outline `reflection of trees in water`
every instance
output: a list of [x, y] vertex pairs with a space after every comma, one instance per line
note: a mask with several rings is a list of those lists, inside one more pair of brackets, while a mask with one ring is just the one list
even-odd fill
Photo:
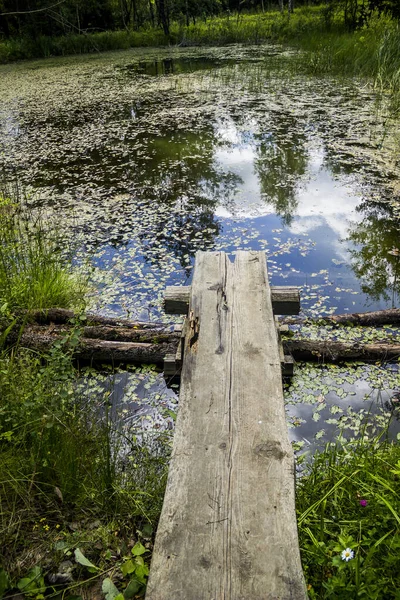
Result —
[[146, 260], [154, 264], [161, 265], [165, 259], [166, 248], [177, 257], [184, 268], [189, 266], [188, 257], [193, 257], [197, 250], [212, 245], [213, 241], [220, 231], [220, 225], [214, 214], [217, 199], [230, 196], [232, 190], [237, 184], [235, 176], [223, 172], [216, 167], [214, 160], [214, 137], [211, 128], [201, 132], [175, 131], [167, 130], [165, 135], [147, 135], [141, 146], [143, 150], [141, 156], [135, 160], [139, 168], [131, 173], [132, 180], [130, 194], [119, 202], [117, 211], [104, 200], [104, 219], [95, 224], [97, 237], [99, 238], [99, 229], [113, 227], [109, 240], [114, 246], [128, 244], [133, 237], [137, 237], [141, 243], [141, 250]]
[[214, 215], [216, 203], [230, 198], [239, 178], [231, 173], [226, 173], [217, 167], [214, 158], [216, 140], [211, 126], [199, 132], [181, 131], [172, 132], [168, 130], [164, 136], [155, 136], [149, 140], [147, 151], [147, 172], [143, 181], [139, 182], [136, 193], [152, 206], [158, 218], [152, 220], [150, 231], [144, 231], [140, 234], [145, 254], [149, 255], [153, 261], [162, 256], [163, 248], [167, 248], [178, 257], [183, 268], [188, 266], [187, 256], [193, 257], [196, 251], [210, 245], [220, 231], [220, 225]]
[[264, 133], [255, 136], [257, 157], [254, 167], [259, 179], [262, 198], [273, 205], [277, 214], [281, 217], [285, 225], [289, 225], [292, 219], [298, 204], [297, 193], [299, 178], [305, 174], [308, 160], [308, 153], [305, 145], [306, 139], [304, 132], [298, 130], [296, 119], [288, 114], [275, 115], [274, 130]]
[[190, 264], [189, 259], [193, 257], [196, 251], [211, 245], [220, 232], [220, 223], [214, 219], [214, 201], [205, 202], [203, 197], [194, 198], [182, 198], [172, 204], [168, 204], [168, 210], [157, 213], [157, 219], [150, 219], [148, 226], [143, 228], [137, 235], [141, 242], [141, 249], [145, 259], [153, 264], [161, 265], [165, 259], [165, 251], [167, 250], [175, 255], [184, 269], [188, 269]]
[[389, 203], [368, 200], [361, 203], [357, 210], [365, 215], [362, 221], [352, 226], [349, 231], [349, 235], [346, 241], [351, 241], [356, 247], [350, 251], [353, 271], [362, 283], [361, 290], [375, 300], [383, 299], [391, 302], [393, 307], [400, 295], [400, 220], [396, 218], [393, 206]]

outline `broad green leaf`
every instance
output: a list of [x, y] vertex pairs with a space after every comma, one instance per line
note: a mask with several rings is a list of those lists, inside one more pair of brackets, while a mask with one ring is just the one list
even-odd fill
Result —
[[132, 551], [131, 551], [134, 556], [138, 556], [143, 554], [148, 551], [140, 542], [137, 542], [133, 548], [132, 547]]
[[135, 570], [135, 566], [132, 560], [129, 560], [127, 561], [121, 565], [121, 570], [123, 575], [126, 576], [129, 574], [133, 573]]
[[100, 570], [84, 556], [82, 552], [79, 548], [76, 548], [74, 553], [76, 562], [86, 567], [93, 572]]
[[110, 578], [105, 578], [102, 584], [102, 592], [104, 593], [106, 600], [115, 600], [120, 594], [119, 590], [118, 589], [114, 584]]
[[140, 565], [136, 568], [135, 573], [135, 579], [136, 577], [139, 582], [146, 584], [146, 580], [148, 576], [149, 572], [148, 566], [144, 565]]
[[36, 566], [30, 570], [27, 576], [23, 578], [18, 581], [17, 586], [22, 593], [26, 594], [40, 594], [46, 592], [46, 587], [44, 582], [44, 578], [41, 571], [40, 567]]
[[135, 596], [143, 587], [141, 583], [135, 579], [131, 579], [131, 580], [124, 592], [123, 596], [125, 600], [129, 600]]

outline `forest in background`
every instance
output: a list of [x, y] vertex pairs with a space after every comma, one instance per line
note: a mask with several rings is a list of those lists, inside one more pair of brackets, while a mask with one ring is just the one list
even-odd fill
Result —
[[[206, 20], [214, 16], [229, 16], [234, 14], [263, 12], [273, 9], [279, 9], [283, 12], [291, 13], [298, 7], [317, 5], [322, 3], [308, 0], [278, 0], [274, 2], [267, 0], [55, 0], [0, 0], [0, 40], [8, 40], [14, 38], [25, 38], [36, 39], [41, 36], [62, 36], [88, 34], [120, 30], [138, 31], [144, 28], [160, 28], [167, 37], [171, 32], [171, 24], [177, 22], [186, 27], [200, 20]], [[324, 14], [325, 19], [328, 24], [335, 12], [341, 12], [343, 24], [347, 29], [352, 30], [362, 25], [374, 11], [390, 13], [393, 17], [400, 17], [400, 3], [396, 0], [326, 0]]]

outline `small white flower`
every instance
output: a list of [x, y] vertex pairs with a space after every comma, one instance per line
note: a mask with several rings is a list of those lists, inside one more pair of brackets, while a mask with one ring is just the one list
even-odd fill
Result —
[[347, 562], [352, 559], [353, 559], [354, 555], [354, 550], [353, 552], [350, 548], [346, 548], [346, 549], [342, 551], [341, 556], [342, 560], [344, 560]]

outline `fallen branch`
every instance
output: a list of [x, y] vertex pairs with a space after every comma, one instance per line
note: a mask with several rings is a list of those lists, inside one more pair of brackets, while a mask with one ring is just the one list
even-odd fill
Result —
[[[177, 352], [178, 338], [174, 342], [166, 343], [149, 343], [127, 342], [81, 338], [78, 344], [73, 350], [73, 355], [76, 359], [92, 363], [105, 363], [118, 364], [122, 363], [131, 364], [155, 364], [159, 365], [163, 364], [165, 354]], [[22, 332], [19, 338], [19, 343], [22, 347], [35, 350], [44, 354], [48, 353], [53, 345], [58, 341], [63, 340], [62, 336], [35, 332], [31, 330], [27, 330]]]
[[400, 344], [374, 343], [363, 344], [359, 343], [348, 343], [332, 341], [300, 340], [287, 339], [283, 341], [284, 352], [292, 354], [293, 358], [297, 361], [305, 361], [336, 362], [354, 360], [371, 361], [392, 361], [400, 358]]
[[400, 324], [400, 309], [396, 308], [370, 312], [333, 315], [315, 319], [311, 319], [307, 317], [289, 317], [279, 322], [287, 324], [314, 324], [318, 325], [329, 324], [355, 325], [366, 326], [378, 326], [388, 324]]

